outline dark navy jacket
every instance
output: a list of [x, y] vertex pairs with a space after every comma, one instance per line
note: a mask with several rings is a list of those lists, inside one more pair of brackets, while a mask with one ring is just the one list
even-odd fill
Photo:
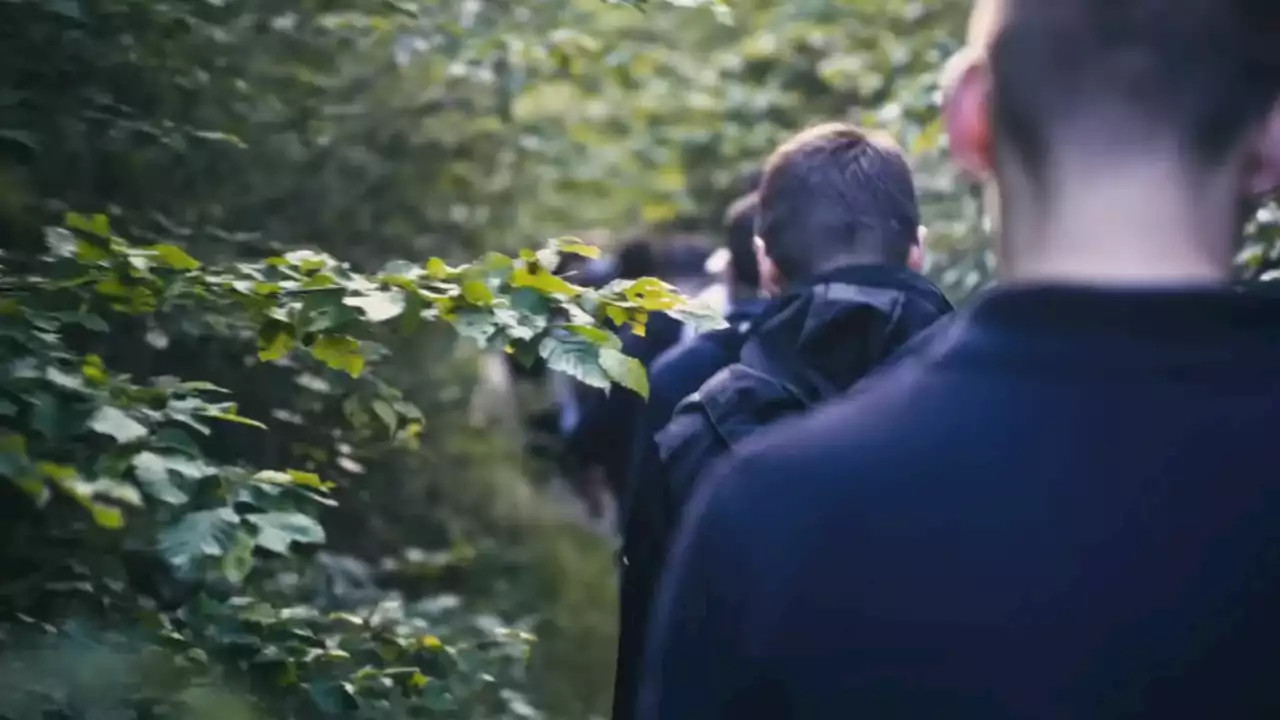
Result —
[[925, 278], [904, 268], [884, 266], [850, 266], [827, 273], [769, 305], [767, 311], [757, 319], [735, 362], [724, 367], [679, 406], [669, 424], [656, 437], [645, 466], [634, 473], [633, 490], [623, 541], [622, 624], [614, 720], [629, 717], [649, 609], [670, 540], [688, 496], [701, 471], [730, 449], [731, 445], [771, 422], [803, 410], [844, 390], [922, 330], [952, 310], [944, 295]]
[[925, 718], [1075, 720], [1280, 717], [1280, 491], [1275, 448], [1280, 419], [1280, 299], [1225, 290], [1147, 291], [1044, 287], [996, 290], [956, 316], [929, 344], [816, 413], [759, 433], [704, 479], [685, 517], [654, 611], [639, 713], [641, 720], [910, 719]]

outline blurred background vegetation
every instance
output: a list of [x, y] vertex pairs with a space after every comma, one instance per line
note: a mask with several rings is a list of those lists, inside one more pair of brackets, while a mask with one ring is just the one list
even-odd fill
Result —
[[[109, 216], [112, 232], [139, 244], [177, 246], [201, 261], [236, 268], [299, 249], [321, 250], [370, 273], [394, 260], [465, 262], [491, 251], [510, 253], [571, 233], [605, 245], [633, 231], [718, 233], [722, 212], [741, 190], [741, 181], [781, 139], [818, 120], [847, 119], [892, 131], [913, 156], [932, 249], [931, 273], [956, 300], [987, 282], [992, 269], [977, 196], [948, 171], [937, 116], [936, 71], [961, 38], [968, 0], [652, 0], [644, 4], [572, 0], [0, 0], [0, 219], [6, 282], [34, 276], [49, 233], [71, 213]], [[146, 379], [174, 374], [231, 389], [240, 415], [264, 421], [271, 431], [220, 430], [201, 444], [210, 459], [230, 465], [297, 469], [332, 482], [335, 505], [320, 512], [327, 545], [255, 572], [253, 588], [169, 600], [143, 559], [125, 562], [128, 623], [103, 610], [102, 569], [76, 566], [74, 553], [44, 559], [36, 550], [61, 542], [45, 520], [14, 519], [24, 498], [8, 498], [0, 592], [0, 717], [312, 717], [318, 712], [365, 717], [604, 717], [611, 692], [616, 607], [612, 543], [570, 517], [539, 481], [550, 471], [527, 456], [524, 417], [545, 401], [538, 388], [485, 387], [482, 352], [443, 326], [387, 337], [376, 377], [354, 378], [308, 359], [259, 363], [262, 338], [216, 313], [191, 311], [108, 319], [108, 334], [92, 346], [107, 365]], [[7, 439], [60, 422], [14, 384], [11, 366], [0, 401]], [[305, 663], [350, 662], [348, 673], [295, 677], [303, 662], [280, 649], [289, 634], [310, 638]], [[267, 690], [246, 678], [212, 671], [175, 677], [163, 668], [213, 665], [269, 666]], [[421, 655], [448, 651], [455, 673], [421, 704], [403, 701], [447, 674]], [[1275, 263], [1273, 245], [1260, 240], [1246, 250], [1246, 267], [1263, 274]], [[155, 609], [176, 641], [165, 646], [136, 610]], [[279, 688], [302, 683], [311, 704], [271, 703]], [[0, 453], [0, 473], [19, 483], [15, 444]], [[5, 363], [31, 359], [30, 345], [6, 352]], [[363, 630], [352, 635], [334, 626], [344, 615]], [[390, 701], [367, 688], [405, 690]], [[297, 546], [311, 543], [304, 528], [290, 536]], [[216, 642], [192, 632], [217, 626]]]

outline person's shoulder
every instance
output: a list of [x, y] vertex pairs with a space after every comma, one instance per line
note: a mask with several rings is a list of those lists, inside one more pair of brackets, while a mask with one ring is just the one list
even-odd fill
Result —
[[732, 458], [719, 467], [714, 475], [725, 478], [723, 493], [762, 494], [823, 492], [824, 485], [847, 492], [852, 478], [884, 477], [905, 472], [937, 452], [933, 447], [944, 435], [931, 429], [945, 414], [945, 406], [951, 398], [938, 393], [941, 370], [933, 357], [923, 348], [858, 383], [850, 392], [807, 413], [764, 428], [737, 447]]

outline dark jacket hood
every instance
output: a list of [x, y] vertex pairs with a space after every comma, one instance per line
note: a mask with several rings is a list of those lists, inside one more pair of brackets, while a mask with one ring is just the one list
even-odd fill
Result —
[[906, 268], [881, 265], [846, 266], [823, 274], [772, 303], [756, 320], [752, 334], [743, 349], [740, 362], [787, 385], [800, 396], [813, 402], [844, 391], [912, 337], [954, 309], [945, 296], [931, 281]]

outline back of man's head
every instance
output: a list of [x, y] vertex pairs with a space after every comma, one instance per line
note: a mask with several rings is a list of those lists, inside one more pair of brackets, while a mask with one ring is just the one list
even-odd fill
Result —
[[626, 241], [617, 252], [617, 278], [632, 280], [644, 277], [657, 275], [659, 271], [657, 253], [651, 241], [644, 237], [638, 237]]
[[1280, 3], [1273, 0], [987, 0], [993, 5], [991, 59], [994, 86], [994, 113], [1000, 137], [1033, 168], [1052, 161], [1055, 146], [1072, 153], [1072, 144], [1055, 144], [1055, 138], [1080, 143], [1092, 141], [1137, 148], [1164, 141], [1180, 147], [1192, 162], [1215, 168], [1271, 110], [1280, 92]]
[[[1168, 226], [1222, 235], [1224, 247], [1243, 196], [1274, 187], [1280, 179], [1280, 123], [1275, 108], [1280, 91], [1280, 3], [1275, 0], [978, 0], [970, 27], [970, 46], [948, 77], [948, 125], [953, 153], [963, 168], [984, 176], [992, 171], [1000, 181], [1004, 206], [1037, 207], [1043, 224], [1064, 196], [1096, 213], [1062, 211], [1059, 215], [1119, 216], [1144, 204], [1154, 219], [1157, 204], [1179, 215]], [[1167, 234], [1157, 221], [1144, 221], [1153, 236]], [[1214, 250], [1213, 263], [1229, 257], [1229, 247]], [[1008, 221], [1014, 211], [1007, 207], [1002, 213]]]
[[800, 281], [842, 264], [904, 264], [918, 242], [919, 213], [911, 171], [902, 151], [887, 135], [840, 123], [830, 123], [807, 129], [780, 146], [767, 161], [758, 194], [757, 235], [762, 239], [768, 258], [788, 282]]
[[734, 285], [741, 289], [754, 292], [760, 289], [760, 275], [754, 245], [755, 229], [758, 207], [758, 194], [753, 192], [737, 199], [726, 212], [725, 223], [729, 256], [729, 269]]

